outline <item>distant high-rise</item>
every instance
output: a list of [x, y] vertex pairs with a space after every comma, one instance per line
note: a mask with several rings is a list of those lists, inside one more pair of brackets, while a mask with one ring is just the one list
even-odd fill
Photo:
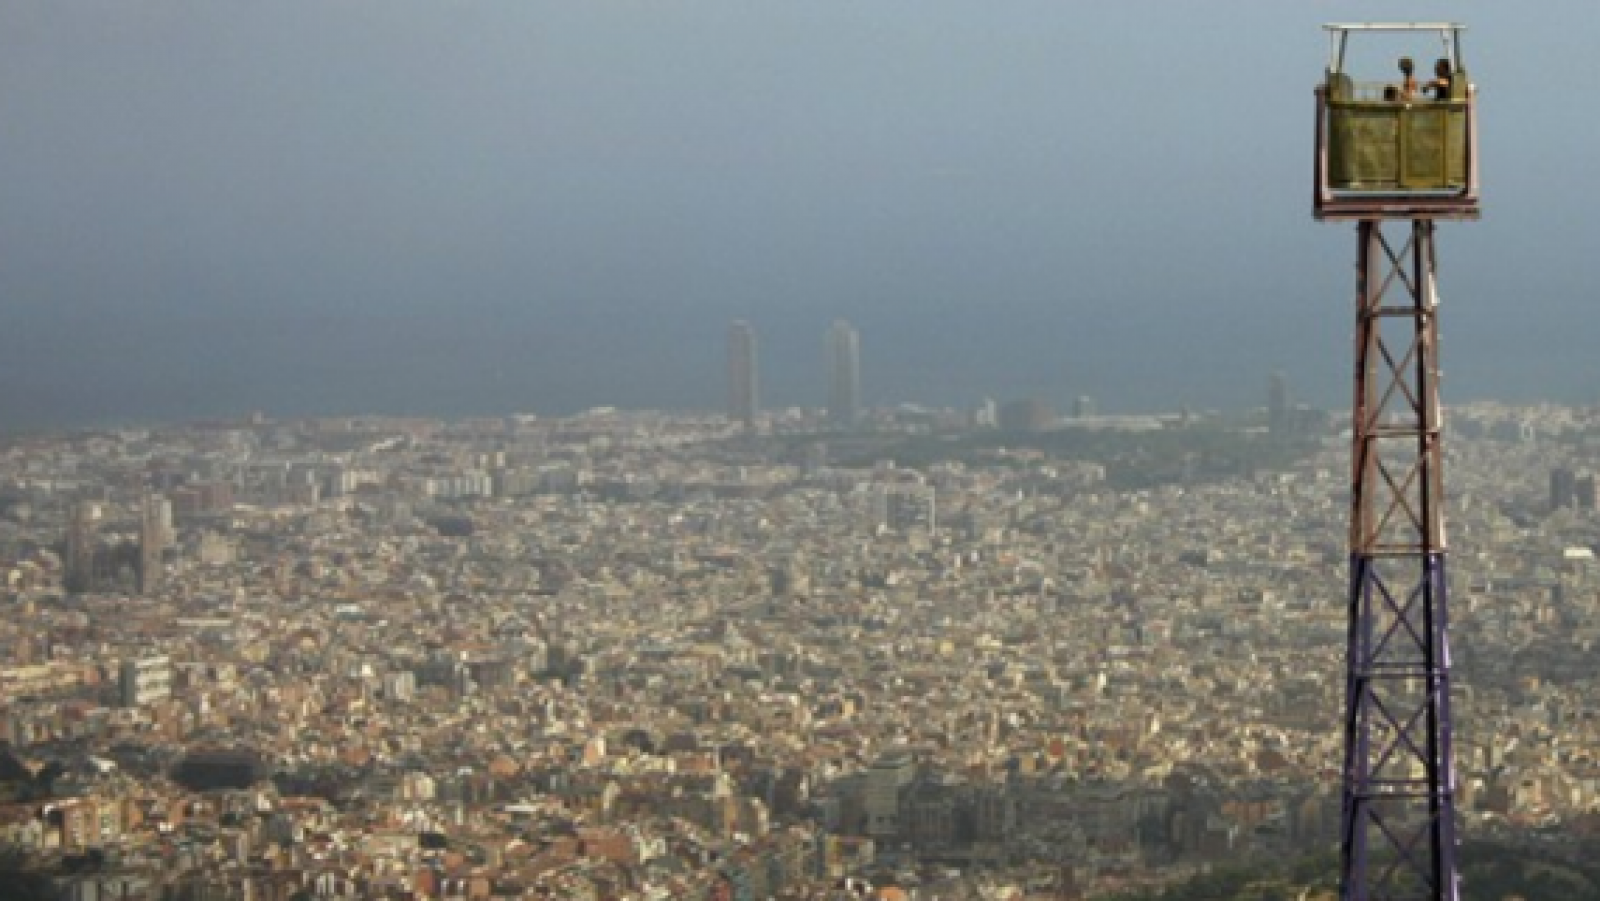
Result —
[[81, 501], [74, 504], [69, 515], [63, 572], [63, 586], [67, 592], [77, 594], [95, 591], [99, 509], [97, 504], [87, 501]]
[[1551, 510], [1556, 510], [1572, 506], [1575, 493], [1577, 474], [1574, 470], [1563, 467], [1558, 467], [1550, 471], [1550, 498], [1549, 505]]
[[829, 329], [826, 342], [829, 388], [827, 412], [830, 420], [839, 425], [853, 425], [860, 416], [859, 335], [853, 326], [843, 320], [836, 320]]
[[1562, 467], [1551, 470], [1550, 477], [1550, 506], [1552, 510], [1567, 508], [1582, 510], [1595, 510], [1597, 505], [1597, 480], [1595, 474], [1588, 472], [1579, 472], [1568, 468]]
[[728, 339], [729, 418], [740, 422], [748, 432], [754, 429], [759, 406], [759, 375], [756, 334], [754, 328], [747, 322], [739, 320], [730, 325]]
[[1274, 435], [1285, 435], [1289, 431], [1291, 414], [1287, 381], [1286, 376], [1280, 369], [1271, 373], [1268, 382], [1268, 397], [1267, 407], [1269, 432]]
[[150, 595], [160, 587], [164, 553], [167, 543], [171, 517], [171, 503], [159, 496], [150, 496], [145, 499], [141, 514], [138, 541], [138, 563], [137, 576], [139, 594]]

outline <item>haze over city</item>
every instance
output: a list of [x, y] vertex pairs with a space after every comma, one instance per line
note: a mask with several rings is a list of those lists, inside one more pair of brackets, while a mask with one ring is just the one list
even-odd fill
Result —
[[17, 426], [190, 418], [243, 413], [565, 413], [596, 405], [717, 410], [723, 402], [722, 339], [728, 320], [748, 319], [761, 334], [766, 404], [823, 404], [822, 337], [835, 317], [860, 329], [864, 402], [970, 405], [982, 398], [1097, 396], [1105, 410], [1138, 411], [1258, 403], [1266, 371], [1283, 366], [1303, 397], [1333, 407], [1346, 397], [1351, 233], [1307, 216], [1312, 88], [1325, 62], [1324, 19], [1455, 18], [1471, 23], [1471, 68], [1495, 74], [1483, 94], [1486, 221], [1445, 230], [1448, 396], [1593, 400], [1600, 387], [1587, 362], [1598, 335], [1588, 305], [1599, 277], [1587, 173], [1600, 124], [1570, 112], [1570, 96], [1600, 79], [1600, 63], [1584, 41], [1600, 12], [1583, 2], [1542, 3], [1536, 15], [1500, 4], [1062, 3], [433, 3], [333, 4], [5, 3], [0, 18], [0, 425]]

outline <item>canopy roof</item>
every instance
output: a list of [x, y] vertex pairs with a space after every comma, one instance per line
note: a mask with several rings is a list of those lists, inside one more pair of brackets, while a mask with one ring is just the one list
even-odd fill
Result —
[[1355, 23], [1330, 23], [1322, 26], [1328, 32], [1330, 41], [1329, 71], [1334, 73], [1343, 72], [1348, 40], [1352, 33], [1434, 32], [1439, 34], [1445, 45], [1445, 53], [1455, 69], [1463, 68], [1461, 48], [1461, 34], [1467, 27], [1461, 22], [1359, 22]]
[[1465, 30], [1465, 24], [1454, 22], [1364, 22], [1360, 23], [1326, 23], [1323, 28], [1331, 32], [1364, 31], [1446, 31], [1457, 32]]

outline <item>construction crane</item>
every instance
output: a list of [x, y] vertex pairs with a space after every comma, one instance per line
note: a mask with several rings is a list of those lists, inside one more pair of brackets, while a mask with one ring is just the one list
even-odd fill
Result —
[[[1475, 93], [1461, 55], [1462, 25], [1455, 23], [1327, 24], [1331, 53], [1324, 79], [1317, 88], [1313, 212], [1316, 220], [1353, 221], [1358, 226], [1346, 675], [1341, 832], [1341, 899], [1459, 899], [1452, 734], [1438, 349], [1435, 226], [1437, 221], [1479, 218]], [[1389, 81], [1356, 81], [1346, 67], [1349, 42], [1380, 32], [1437, 33], [1444, 48], [1427, 85], [1416, 82], [1407, 59]]]

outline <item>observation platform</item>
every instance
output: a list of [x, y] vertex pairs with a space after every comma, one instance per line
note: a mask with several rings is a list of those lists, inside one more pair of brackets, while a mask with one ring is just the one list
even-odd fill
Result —
[[[1459, 34], [1463, 26], [1452, 23], [1364, 23], [1325, 25], [1334, 45], [1323, 83], [1316, 88], [1316, 130], [1313, 213], [1317, 220], [1436, 219], [1472, 220], [1480, 217], [1478, 186], [1476, 92], [1461, 61]], [[1346, 70], [1346, 47], [1352, 32], [1436, 31], [1444, 38], [1445, 54], [1435, 64], [1435, 79], [1424, 86], [1413, 81], [1409, 91], [1402, 75], [1389, 82], [1355, 81]]]

